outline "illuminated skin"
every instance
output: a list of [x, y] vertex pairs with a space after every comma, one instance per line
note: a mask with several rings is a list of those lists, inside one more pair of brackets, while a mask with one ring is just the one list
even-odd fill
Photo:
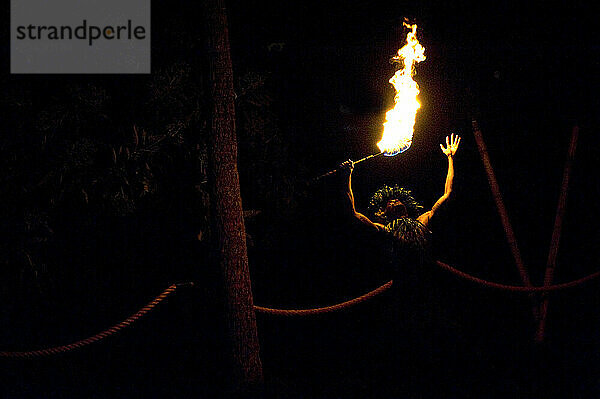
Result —
[[[446, 137], [446, 146], [440, 143], [440, 148], [448, 160], [448, 170], [445, 183], [444, 194], [438, 199], [430, 210], [420, 215], [415, 219], [427, 227], [439, 207], [448, 199], [451, 194], [454, 176], [454, 170], [453, 159], [458, 149], [461, 139], [458, 135], [452, 134]], [[385, 231], [385, 225], [371, 221], [368, 217], [355, 210], [354, 199], [351, 184], [351, 177], [354, 166], [353, 161], [349, 160], [340, 165], [340, 171], [348, 176], [348, 185], [345, 194], [344, 201], [345, 199], [344, 207], [346, 211], [351, 217], [355, 218], [365, 225], [381, 231]], [[406, 207], [400, 200], [395, 198], [388, 200], [384, 214], [390, 221], [407, 215]]]

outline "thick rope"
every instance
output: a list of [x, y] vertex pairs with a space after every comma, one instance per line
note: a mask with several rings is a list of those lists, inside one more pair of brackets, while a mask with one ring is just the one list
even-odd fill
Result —
[[[151, 310], [176, 290], [181, 285], [173, 284], [162, 293], [144, 307], [123, 321], [99, 333], [85, 339], [66, 345], [33, 351], [15, 352], [0, 352], [0, 357], [9, 358], [20, 358], [24, 359], [52, 355], [77, 349], [105, 338], [132, 324]], [[516, 286], [488, 281], [459, 270], [441, 261], [435, 261], [436, 265], [447, 271], [464, 279], [486, 287], [507, 291], [528, 293], [537, 292], [549, 292], [576, 287], [600, 276], [600, 271], [566, 283], [538, 287]], [[368, 300], [384, 292], [392, 286], [394, 280], [391, 280], [376, 289], [356, 298], [340, 303], [319, 308], [299, 309], [285, 309], [271, 308], [253, 305], [256, 312], [281, 316], [302, 316], [329, 313], [348, 308]], [[187, 283], [184, 285], [193, 285], [193, 283]]]
[[559, 284], [543, 286], [533, 286], [529, 287], [525, 286], [517, 286], [498, 283], [485, 280], [459, 270], [447, 264], [440, 261], [434, 263], [443, 269], [448, 271], [462, 278], [486, 287], [515, 292], [523, 292], [527, 293], [536, 292], [548, 292], [571, 288], [575, 287], [600, 276], [600, 271], [591, 274], [581, 278], [568, 282]]
[[254, 308], [257, 312], [283, 316], [300, 316], [334, 312], [346, 308], [356, 305], [380, 294], [388, 289], [392, 286], [393, 281], [389, 281], [376, 289], [354, 299], [333, 305], [319, 308], [303, 309], [277, 309], [264, 307], [255, 305]]
[[[482, 279], [465, 272], [459, 270], [441, 261], [435, 261], [436, 265], [466, 280], [476, 283], [485, 287], [514, 292], [530, 293], [537, 292], [546, 292], [555, 291], [572, 288], [594, 279], [600, 276], [600, 271], [569, 282], [559, 284], [544, 286], [518, 286], [498, 283]], [[388, 282], [374, 290], [356, 298], [337, 304], [319, 308], [299, 309], [289, 309], [269, 308], [257, 305], [254, 306], [255, 311], [262, 313], [283, 316], [299, 316], [329, 313], [351, 307], [367, 300], [380, 294], [392, 286], [393, 280]]]
[[150, 311], [170, 295], [175, 292], [177, 288], [183, 285], [193, 285], [193, 283], [185, 283], [183, 284], [173, 284], [145, 306], [121, 322], [99, 333], [84, 339], [65, 345], [30, 351], [10, 351], [0, 352], [0, 358], [9, 358], [28, 359], [53, 355], [78, 349], [101, 340], [114, 334], [138, 320]]

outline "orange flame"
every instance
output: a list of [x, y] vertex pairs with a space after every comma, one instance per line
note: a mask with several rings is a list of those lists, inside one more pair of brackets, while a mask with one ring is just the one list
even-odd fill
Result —
[[424, 48], [418, 41], [416, 37], [417, 24], [410, 25], [405, 22], [404, 26], [411, 29], [407, 34], [406, 44], [398, 51], [398, 55], [392, 58], [398, 60], [403, 64], [403, 68], [397, 71], [389, 81], [394, 86], [396, 93], [394, 100], [395, 106], [387, 112], [382, 139], [377, 145], [384, 154], [390, 156], [406, 151], [411, 146], [417, 110], [421, 107], [417, 97], [419, 93], [419, 88], [417, 82], [413, 80], [415, 63], [425, 60]]

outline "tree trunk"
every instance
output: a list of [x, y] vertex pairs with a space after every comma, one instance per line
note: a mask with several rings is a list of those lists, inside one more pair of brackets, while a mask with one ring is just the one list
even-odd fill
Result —
[[235, 113], [232, 66], [229, 43], [226, 11], [223, 0], [204, 0], [206, 21], [205, 20], [208, 67], [208, 83], [212, 102], [210, 110], [211, 114], [209, 158], [209, 175], [211, 211], [211, 236], [215, 246], [216, 260], [221, 271], [225, 298], [225, 317], [231, 364], [230, 389], [235, 396], [248, 396], [261, 392], [263, 382], [262, 367], [259, 355], [259, 346], [248, 265], [245, 228], [244, 224], [237, 166], [237, 144], [235, 132]]

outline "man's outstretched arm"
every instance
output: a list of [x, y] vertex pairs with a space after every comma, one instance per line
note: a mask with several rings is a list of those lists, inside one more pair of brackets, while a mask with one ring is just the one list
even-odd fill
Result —
[[372, 222], [368, 217], [356, 211], [354, 202], [354, 198], [351, 185], [351, 178], [354, 165], [353, 161], [349, 160], [339, 166], [339, 171], [343, 176], [347, 176], [347, 184], [344, 188], [345, 190], [343, 208], [344, 206], [344, 214], [359, 221], [364, 225], [379, 230], [386, 229], [382, 224]]
[[440, 147], [443, 153], [447, 156], [448, 162], [448, 170], [445, 184], [444, 193], [435, 203], [430, 211], [426, 212], [418, 217], [417, 220], [426, 226], [427, 226], [433, 216], [437, 210], [449, 197], [452, 191], [452, 188], [454, 176], [454, 171], [453, 158], [457, 151], [461, 140], [459, 136], [451, 133], [451, 137], [446, 136], [446, 148], [440, 143]]

